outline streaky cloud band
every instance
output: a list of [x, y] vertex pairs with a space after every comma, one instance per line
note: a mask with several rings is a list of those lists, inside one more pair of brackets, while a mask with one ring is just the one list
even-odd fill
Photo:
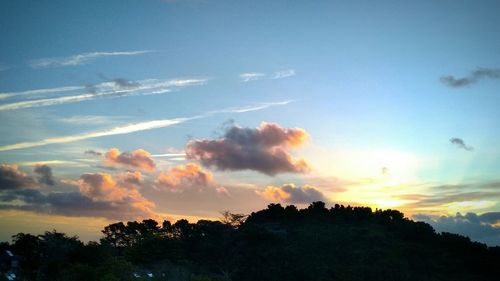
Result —
[[[172, 91], [173, 88], [178, 88], [205, 84], [209, 80], [205, 78], [191, 78], [187, 79], [180, 79], [162, 80], [152, 79], [136, 81], [129, 87], [124, 87], [113, 82], [105, 82], [93, 87], [92, 91], [75, 95], [52, 97], [42, 99], [30, 100], [26, 100], [8, 103], [0, 105], [0, 111], [13, 110], [28, 108], [51, 106], [56, 105], [86, 101], [101, 98], [113, 98], [130, 96], [163, 94]], [[50, 89], [44, 89], [13, 93], [6, 93], [3, 95], [19, 95], [23, 93], [35, 94], [44, 93], [55, 93], [64, 91], [64, 89], [72, 91], [79, 89], [85, 89], [85, 87], [76, 88], [78, 87], [66, 87]]]
[[259, 107], [249, 107], [222, 109], [222, 110], [207, 112], [207, 113], [190, 117], [154, 120], [150, 121], [142, 122], [115, 127], [107, 130], [98, 131], [67, 136], [49, 138], [37, 141], [25, 142], [1, 146], [0, 147], [0, 152], [43, 146], [51, 144], [57, 144], [74, 142], [89, 139], [115, 135], [119, 135], [154, 129], [162, 128], [183, 123], [189, 121], [209, 117], [216, 114], [229, 113], [242, 113], [252, 111], [260, 110], [274, 106], [286, 105], [292, 101], [283, 101], [285, 102], [264, 103]]
[[141, 50], [139, 51], [126, 51], [104, 52], [92, 52], [84, 53], [66, 57], [59, 57], [45, 58], [32, 60], [28, 63], [31, 67], [36, 69], [43, 68], [54, 67], [69, 66], [82, 65], [87, 63], [91, 61], [102, 57], [117, 56], [132, 56], [144, 54], [153, 52], [155, 51], [149, 50]]

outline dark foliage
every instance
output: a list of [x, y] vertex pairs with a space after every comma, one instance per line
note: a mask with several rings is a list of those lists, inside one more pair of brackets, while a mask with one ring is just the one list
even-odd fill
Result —
[[336, 205], [328, 210], [323, 202], [314, 202], [308, 208], [298, 210], [294, 205], [284, 207], [279, 204], [270, 204], [268, 208], [246, 216], [224, 212], [221, 221], [200, 220], [195, 224], [182, 219], [173, 224], [166, 220], [161, 224], [153, 220], [112, 223], [102, 231], [104, 236], [99, 243], [92, 242], [85, 245], [76, 238], [55, 231], [36, 236], [22, 233], [15, 235], [11, 245], [2, 244], [2, 248], [9, 248], [22, 257], [19, 275], [26, 280], [196, 280], [202, 281], [229, 280], [253, 281], [258, 280], [350, 280], [430, 280], [496, 280], [500, 274], [500, 248], [487, 246], [460, 235], [448, 233], [437, 234], [430, 225], [406, 219], [401, 212], [394, 210], [377, 210], [373, 212], [370, 208]]

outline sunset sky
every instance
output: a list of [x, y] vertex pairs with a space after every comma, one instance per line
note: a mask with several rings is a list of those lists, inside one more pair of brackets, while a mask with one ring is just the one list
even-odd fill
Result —
[[236, 1], [222, 0], [4, 1], [0, 3], [0, 241], [9, 241], [11, 235], [20, 232], [40, 233], [53, 228], [89, 240], [97, 240], [104, 225], [121, 220], [199, 218], [217, 219], [224, 209], [238, 214], [258, 210], [273, 202], [305, 206], [314, 201], [399, 209], [411, 218], [428, 222], [440, 231], [458, 232], [492, 245], [500, 245], [500, 1]]

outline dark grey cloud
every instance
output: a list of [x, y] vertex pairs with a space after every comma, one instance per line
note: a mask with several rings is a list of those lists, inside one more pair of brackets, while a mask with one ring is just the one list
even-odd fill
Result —
[[214, 167], [220, 170], [251, 170], [260, 172], [271, 176], [281, 173], [289, 172], [292, 173], [302, 173], [308, 171], [309, 167], [306, 161], [302, 159], [295, 159], [287, 150], [295, 148], [303, 144], [309, 135], [302, 129], [298, 128], [283, 128], [277, 124], [265, 123], [254, 129], [250, 128], [242, 128], [234, 125], [226, 129], [224, 134], [221, 138], [213, 140], [191, 140], [186, 146], [186, 158], [199, 161], [205, 166]]
[[468, 213], [464, 215], [458, 213], [454, 216], [443, 216], [436, 218], [432, 218], [431, 216], [419, 214], [413, 216], [413, 219], [426, 222], [432, 225], [437, 231], [455, 233], [467, 236], [472, 240], [481, 242], [493, 246], [500, 246], [500, 228], [492, 225], [500, 219], [500, 213], [497, 212], [493, 213], [487, 213], [480, 215], [473, 213]]
[[460, 148], [464, 149], [468, 151], [472, 151], [474, 148], [470, 146], [467, 145], [463, 139], [459, 138], [451, 138], [450, 141], [453, 144], [459, 147]]
[[256, 193], [267, 200], [275, 202], [281, 202], [298, 204], [303, 203], [309, 203], [313, 202], [318, 201], [328, 202], [329, 200], [325, 197], [323, 193], [315, 187], [307, 185], [300, 187], [298, 187], [293, 184], [285, 184], [280, 187], [268, 186], [265, 190], [261, 192]]
[[109, 78], [105, 75], [102, 73], [100, 73], [98, 74], [99, 78], [103, 79], [104, 81], [113, 83], [115, 86], [121, 89], [131, 89], [136, 88], [140, 86], [140, 83], [135, 81], [131, 81], [127, 79], [123, 78]]
[[466, 86], [477, 83], [480, 80], [485, 78], [494, 79], [500, 79], [500, 69], [494, 68], [478, 68], [465, 77], [457, 78], [454, 76], [449, 75], [440, 77], [440, 81], [449, 87], [458, 88]]
[[[9, 210], [20, 210], [41, 213], [73, 216], [102, 217], [113, 220], [123, 220], [132, 219], [138, 217], [151, 217], [151, 213], [134, 206], [134, 201], [130, 199], [116, 202], [106, 201], [97, 201], [83, 195], [79, 192], [52, 192], [45, 194], [38, 190], [30, 189], [23, 189], [21, 190], [11, 190], [0, 193], [0, 209]], [[14, 201], [19, 202], [23, 202], [23, 204], [15, 204]]]
[[98, 157], [102, 156], [102, 153], [97, 151], [91, 150], [87, 150], [83, 153], [86, 155], [94, 156]]
[[55, 180], [53, 176], [51, 167], [47, 165], [43, 164], [37, 164], [34, 169], [34, 173], [36, 174], [37, 180], [39, 183], [51, 186], [55, 186]]
[[16, 165], [0, 164], [0, 190], [18, 189], [23, 188], [30, 188], [36, 186], [36, 181], [32, 177], [21, 171], [20, 171]]
[[116, 78], [109, 81], [113, 82], [116, 86], [117, 86], [120, 88], [130, 89], [131, 88], [136, 88], [140, 86], [140, 83], [121, 78]]
[[154, 206], [153, 202], [143, 197], [139, 190], [139, 185], [142, 181], [142, 174], [138, 172], [128, 172], [123, 174], [112, 175], [104, 173], [82, 174], [78, 180], [69, 180], [65, 182], [77, 187], [77, 191], [69, 191], [61, 192], [52, 190], [28, 189], [24, 188], [0, 190], [0, 209], [24, 210], [28, 211], [71, 216], [81, 216], [102, 217], [115, 220], [120, 220], [142, 218], [160, 218], [160, 215], [152, 210]]

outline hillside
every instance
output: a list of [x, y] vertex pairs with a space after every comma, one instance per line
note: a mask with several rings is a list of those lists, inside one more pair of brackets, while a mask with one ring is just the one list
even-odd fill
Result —
[[292, 205], [284, 207], [279, 204], [272, 204], [266, 209], [251, 213], [248, 217], [226, 212], [220, 222], [201, 220], [196, 223], [180, 220], [172, 224], [166, 220], [161, 224], [152, 220], [112, 224], [103, 229], [103, 237], [100, 242], [85, 245], [76, 238], [54, 231], [38, 236], [27, 234], [19, 234], [14, 237], [12, 244], [1, 244], [2, 251], [8, 249], [21, 257], [18, 275], [27, 280], [240, 280], [347, 280], [496, 280], [500, 273], [500, 248], [486, 246], [459, 235], [447, 233], [437, 234], [430, 225], [406, 219], [401, 212], [394, 210], [372, 210], [366, 207], [348, 207], [336, 205], [328, 210], [323, 202], [316, 202], [304, 209], [298, 209]]

